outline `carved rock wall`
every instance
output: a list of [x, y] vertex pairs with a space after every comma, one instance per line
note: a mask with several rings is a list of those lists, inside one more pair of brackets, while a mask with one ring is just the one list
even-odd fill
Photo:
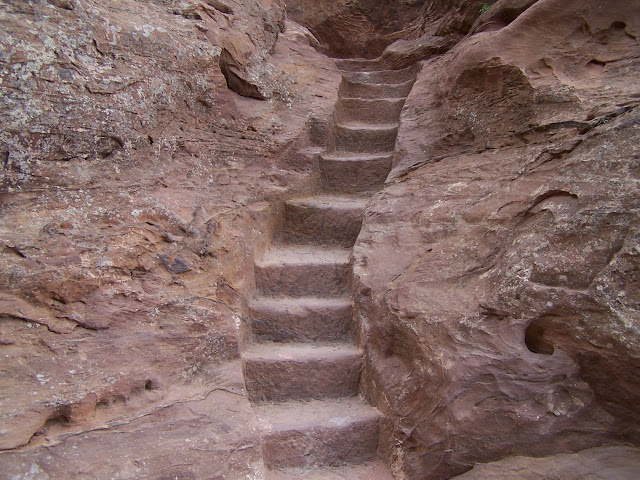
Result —
[[[310, 187], [310, 166], [292, 153], [310, 143], [309, 130], [321, 130], [333, 109], [341, 76], [329, 60], [315, 52], [303, 30], [292, 23], [282, 33], [265, 19], [285, 17], [279, 4], [230, 2], [233, 12], [220, 13], [219, 25], [207, 13], [223, 4], [209, 1], [205, 10], [194, 3], [171, 1], [43, 1], [4, 1], [0, 7], [0, 159], [0, 450], [0, 478], [37, 473], [57, 478], [109, 478], [117, 474], [127, 478], [212, 478], [258, 477], [263, 468], [255, 420], [245, 396], [238, 355], [240, 294], [252, 288], [253, 251], [261, 248], [258, 235], [269, 229], [269, 204], [263, 200]], [[260, 51], [272, 99], [262, 102], [240, 96], [228, 89], [219, 65], [222, 42], [213, 42], [212, 28], [226, 29], [229, 22], [248, 30], [257, 39], [239, 47]]]
[[475, 30], [446, 54], [426, 61], [403, 111], [394, 168], [385, 188], [370, 204], [355, 251], [355, 275], [368, 345], [370, 397], [389, 415], [387, 453], [398, 479], [449, 478], [475, 464], [514, 455], [547, 455], [620, 441], [637, 442], [639, 384], [638, 285], [639, 255], [638, 127], [640, 10], [631, 2], [598, 2], [540, 0], [509, 21], [490, 22], [491, 9]]
[[481, 15], [479, 3], [466, 0], [349, 0], [327, 1], [291, 0], [287, 2], [287, 13], [293, 19], [309, 28], [318, 38], [321, 48], [331, 56], [373, 58], [379, 56], [387, 46], [399, 39], [410, 42], [435, 36], [442, 40], [446, 37], [459, 38], [470, 29], [475, 19]]
[[[392, 172], [383, 191], [371, 198], [354, 251], [354, 277], [365, 349], [364, 393], [385, 415], [381, 453], [399, 480], [447, 479], [482, 463], [462, 478], [529, 478], [527, 470], [553, 475], [582, 472], [610, 475], [612, 462], [634, 474], [638, 450], [605, 445], [638, 442], [638, 379], [639, 133], [640, 9], [635, 1], [501, 0], [483, 14], [477, 1], [325, 2], [288, 1], [288, 13], [312, 31], [285, 19], [282, 1], [72, 0], [5, 0], [0, 7], [0, 385], [0, 477], [48, 478], [262, 478], [264, 468], [256, 420], [246, 398], [238, 354], [243, 295], [253, 290], [254, 255], [265, 248], [283, 199], [317, 190], [320, 177], [312, 145], [326, 140], [341, 78], [333, 62], [314, 50], [313, 44], [335, 56], [381, 56], [380, 63], [396, 69], [422, 59], [417, 81], [403, 109]], [[603, 449], [560, 455], [603, 444]], [[521, 455], [552, 456], [539, 461]]]

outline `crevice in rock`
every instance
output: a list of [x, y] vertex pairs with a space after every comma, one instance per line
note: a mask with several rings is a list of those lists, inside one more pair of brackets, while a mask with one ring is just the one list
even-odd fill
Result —
[[545, 323], [537, 319], [531, 322], [527, 327], [525, 331], [525, 343], [530, 352], [546, 355], [552, 355], [554, 352], [554, 347], [553, 345], [545, 334]]

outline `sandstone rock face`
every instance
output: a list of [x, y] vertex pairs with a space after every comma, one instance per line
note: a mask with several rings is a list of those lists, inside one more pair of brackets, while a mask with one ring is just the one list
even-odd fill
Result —
[[542, 478], [560, 478], [568, 480], [580, 480], [586, 478], [597, 480], [624, 479], [636, 479], [640, 470], [640, 453], [637, 448], [615, 446], [595, 448], [582, 451], [575, 454], [559, 454], [544, 458], [520, 457], [514, 457], [489, 464], [476, 466], [469, 472], [453, 478], [461, 480], [508, 480], [513, 478], [536, 480]]
[[387, 453], [397, 479], [443, 479], [463, 472], [475, 464], [514, 455], [551, 455], [622, 440], [637, 442], [640, 381], [638, 290], [639, 252], [638, 127], [640, 10], [636, 2], [612, 1], [595, 3], [547, 0], [516, 8], [516, 19], [500, 13], [492, 27], [478, 19], [476, 31], [445, 54], [424, 63], [403, 111], [393, 169], [386, 186], [370, 203], [355, 250], [355, 275], [367, 343], [369, 398], [387, 415]]
[[[411, 44], [414, 51], [420, 49], [424, 52], [426, 43], [450, 42], [468, 31], [476, 18], [480, 16], [480, 9], [478, 3], [465, 0], [448, 0], [434, 1], [412, 0], [288, 0], [287, 5], [287, 13], [293, 19], [309, 28], [317, 37], [323, 50], [332, 56], [373, 58], [379, 56], [388, 45], [398, 40], [407, 48], [407, 44]], [[419, 55], [411, 59], [415, 61], [420, 60]]]
[[[486, 10], [477, 0], [327, 1], [283, 0], [120, 0], [4, 0], [0, 12], [0, 478], [360, 479], [432, 480], [450, 478], [637, 478], [640, 406], [639, 290], [640, 10], [637, 0], [499, 0]], [[359, 56], [367, 59], [332, 61], [315, 48], [336, 57]]]
[[[290, 22], [282, 33], [284, 11], [280, 2], [231, 3], [209, 2], [204, 10], [194, 3], [165, 1], [40, 1], [4, 1], [0, 7], [0, 161], [0, 416], [0, 478], [32, 475], [36, 478], [260, 478], [263, 466], [257, 423], [245, 395], [238, 350], [242, 292], [252, 289], [253, 251], [261, 248], [260, 234], [269, 229], [271, 206], [263, 201], [286, 191], [306, 191], [310, 186], [309, 164], [297, 152], [325, 130], [336, 100], [340, 75], [331, 61], [315, 52], [302, 28]], [[232, 50], [226, 40], [212, 41], [212, 29], [227, 30], [227, 20], [243, 25], [270, 76], [270, 101], [243, 98], [230, 90], [218, 64], [222, 47]], [[204, 15], [214, 8], [225, 20]]]
[[207, 36], [213, 44], [222, 47], [219, 59], [220, 68], [230, 89], [243, 96], [261, 99], [269, 98], [273, 93], [272, 82], [276, 81], [273, 70], [269, 68], [268, 59], [275, 49], [278, 36], [285, 28], [285, 13], [283, 0], [254, 0], [239, 2], [234, 0], [226, 3], [219, 0], [212, 0], [206, 3], [200, 3], [197, 11], [193, 9], [192, 13], [204, 21]]

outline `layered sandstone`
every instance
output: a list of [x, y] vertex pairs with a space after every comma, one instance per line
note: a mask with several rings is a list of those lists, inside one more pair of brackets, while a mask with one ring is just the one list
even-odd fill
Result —
[[[634, 478], [638, 477], [639, 319], [639, 192], [640, 6], [636, 0], [501, 0], [383, 1], [230, 0], [184, 1], [9, 0], [0, 5], [0, 273], [0, 478], [382, 479], [413, 480], [459, 478]], [[320, 51], [336, 57], [368, 57], [334, 62]]]
[[[285, 19], [283, 8], [256, 2], [212, 2], [127, 1], [111, 2], [74, 0], [68, 2], [10, 1], [0, 5], [2, 71], [0, 84], [2, 127], [0, 137], [2, 202], [0, 252], [0, 390], [0, 478], [31, 474], [53, 478], [257, 478], [264, 471], [256, 419], [246, 399], [238, 351], [241, 293], [252, 288], [253, 251], [261, 248], [261, 234], [270, 227], [270, 205], [263, 200], [291, 191], [309, 189], [309, 166], [296, 153], [324, 130], [336, 99], [340, 75], [331, 61], [313, 50], [304, 29], [290, 22], [271, 29], [271, 18]], [[229, 90], [220, 66], [220, 53], [230, 45], [262, 55], [257, 83], [270, 101], [249, 100]], [[244, 38], [226, 38], [231, 24], [248, 32]]]
[[355, 270], [368, 339], [369, 392], [388, 415], [388, 454], [398, 479], [445, 478], [468, 469], [471, 465], [512, 455], [546, 456], [616, 442], [637, 442], [639, 380], [638, 291], [638, 128], [640, 8], [633, 2], [592, 2], [538, 1], [514, 18], [492, 21], [490, 9], [467, 37], [449, 52], [425, 62], [403, 111], [394, 167], [385, 189], [371, 201], [355, 251]]

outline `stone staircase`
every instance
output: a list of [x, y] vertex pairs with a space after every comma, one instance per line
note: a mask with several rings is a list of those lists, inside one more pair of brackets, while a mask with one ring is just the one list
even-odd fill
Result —
[[380, 70], [373, 60], [336, 60], [343, 74], [335, 116], [335, 128], [326, 153], [319, 157], [323, 193], [310, 197], [285, 201], [282, 223], [270, 248], [255, 262], [256, 296], [249, 302], [248, 341], [243, 353], [243, 367], [247, 392], [259, 420], [268, 480], [306, 479], [311, 480], [392, 480], [389, 470], [376, 458], [380, 412], [365, 403], [358, 395], [363, 353], [355, 341], [352, 299], [349, 284], [351, 250], [359, 233], [368, 197], [382, 186], [390, 170], [400, 112], [415, 79], [416, 69]]

